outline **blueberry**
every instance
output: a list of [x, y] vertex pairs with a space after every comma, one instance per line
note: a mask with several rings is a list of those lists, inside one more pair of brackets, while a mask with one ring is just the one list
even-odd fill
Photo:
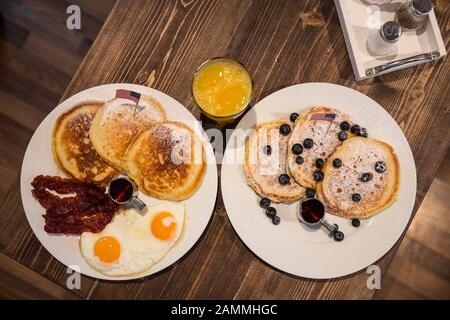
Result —
[[303, 164], [304, 162], [304, 158], [300, 156], [297, 156], [295, 159], [296, 163], [299, 164]]
[[312, 139], [308, 138], [306, 138], [303, 142], [303, 144], [304, 148], [309, 149], [313, 147], [313, 143], [314, 144]]
[[343, 141], [347, 139], [348, 137], [348, 136], [347, 132], [343, 131], [341, 131], [338, 133], [338, 137], [339, 141]]
[[319, 169], [321, 169], [323, 166], [325, 161], [323, 159], [319, 158], [317, 160], [316, 158], [315, 166]]
[[360, 178], [360, 181], [365, 182], [367, 182], [371, 180], [372, 178], [372, 174], [370, 173], [363, 173]]
[[264, 145], [263, 151], [265, 154], [270, 155], [272, 153], [272, 149], [270, 145], [266, 145], [265, 147]]
[[308, 199], [309, 198], [314, 198], [316, 193], [316, 191], [315, 190], [311, 188], [307, 188], [305, 193]]
[[268, 207], [266, 210], [266, 215], [270, 218], [274, 218], [272, 217], [276, 216], [277, 212], [275, 208], [273, 207]]
[[283, 185], [287, 185], [290, 181], [290, 177], [286, 174], [281, 174], [278, 179], [280, 184]]
[[271, 200], [267, 198], [262, 198], [259, 203], [260, 207], [266, 209], [270, 206], [271, 202]]
[[348, 131], [350, 128], [350, 124], [346, 121], [342, 122], [340, 125], [340, 129], [343, 131]]
[[361, 129], [362, 128], [358, 125], [356, 124], [352, 126], [350, 130], [351, 130], [351, 133], [355, 134], [359, 134], [359, 133]]
[[381, 173], [385, 172], [387, 167], [385, 162], [381, 161], [377, 161], [375, 164], [375, 171], [379, 173]]
[[301, 144], [295, 143], [297, 144], [293, 144], [291, 148], [292, 153], [298, 155], [302, 153], [303, 152], [303, 148]]
[[287, 135], [291, 132], [291, 128], [289, 124], [283, 124], [281, 125], [279, 130], [282, 135]]
[[359, 134], [358, 132], [358, 136], [360, 136], [366, 138], [368, 137], [368, 132], [366, 128], [361, 128]]
[[361, 199], [361, 195], [357, 193], [356, 193], [352, 195], [352, 200], [355, 202], [359, 202]]
[[360, 220], [356, 218], [353, 218], [351, 222], [354, 227], [359, 227], [360, 225]]
[[344, 238], [344, 233], [340, 231], [335, 231], [337, 232], [334, 232], [333, 236], [335, 241], [339, 241], [338, 242], [343, 240]]
[[278, 225], [279, 224], [281, 220], [279, 216], [275, 215], [276, 216], [272, 217], [272, 222], [274, 225]]
[[318, 170], [314, 172], [313, 177], [315, 181], [319, 182], [323, 180], [324, 176], [323, 172], [320, 170]]
[[338, 158], [337, 158], [332, 161], [334, 162], [332, 162], [334, 167], [337, 168], [341, 167], [342, 165], [342, 161]]
[[291, 122], [295, 122], [296, 120], [299, 116], [299, 114], [297, 113], [292, 113], [290, 116], [290, 120]]
[[336, 233], [339, 229], [339, 226], [336, 224], [334, 224], [334, 230]]

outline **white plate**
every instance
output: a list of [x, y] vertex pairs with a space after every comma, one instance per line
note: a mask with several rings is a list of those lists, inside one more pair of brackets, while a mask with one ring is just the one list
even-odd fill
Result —
[[[22, 166], [21, 177], [21, 194], [23, 206], [29, 223], [36, 236], [45, 248], [58, 260], [67, 266], [77, 266], [82, 274], [100, 279], [123, 280], [138, 278], [150, 275], [160, 271], [177, 261], [191, 249], [200, 237], [209, 222], [215, 203], [218, 184], [216, 163], [213, 150], [203, 130], [191, 113], [181, 103], [161, 92], [144, 86], [129, 84], [109, 84], [91, 88], [76, 94], [58, 105], [44, 120], [36, 130], [27, 148]], [[80, 252], [78, 242], [79, 236], [51, 235], [44, 232], [44, 220], [42, 216], [45, 212], [44, 208], [34, 199], [31, 193], [32, 188], [30, 184], [34, 177], [41, 174], [54, 175], [63, 175], [53, 160], [51, 149], [51, 131], [58, 116], [78, 103], [89, 100], [108, 100], [114, 98], [116, 90], [120, 88], [134, 91], [157, 98], [161, 103], [169, 120], [183, 122], [192, 128], [203, 142], [207, 161], [207, 170], [202, 185], [190, 199], [180, 202], [186, 204], [186, 220], [185, 231], [181, 240], [164, 258], [145, 273], [134, 276], [112, 277], [106, 276], [91, 268], [83, 258]], [[149, 204], [155, 204], [162, 201], [146, 196], [141, 193], [139, 197]]]
[[[368, 97], [354, 90], [339, 85], [323, 83], [306, 83], [285, 88], [270, 95], [255, 105], [242, 119], [231, 136], [227, 146], [222, 167], [221, 180], [222, 195], [227, 213], [232, 224], [238, 235], [249, 248], [264, 261], [276, 268], [294, 275], [308, 278], [323, 279], [333, 278], [351, 274], [372, 264], [388, 252], [401, 235], [410, 219], [415, 199], [416, 187], [416, 171], [413, 156], [408, 143], [402, 131], [393, 118], [378, 104]], [[376, 216], [362, 221], [359, 228], [352, 227], [350, 220], [328, 214], [327, 218], [333, 223], [337, 223], [346, 236], [343, 242], [336, 242], [329, 238], [323, 229], [313, 231], [301, 225], [298, 221], [295, 214], [298, 204], [274, 204], [281, 218], [281, 223], [277, 226], [273, 225], [258, 204], [259, 198], [246, 183], [242, 167], [246, 134], [242, 132], [260, 123], [288, 116], [293, 112], [298, 112], [308, 107], [321, 105], [334, 107], [350, 115], [363, 126], [367, 128], [370, 137], [379, 139], [392, 145], [398, 156], [401, 168], [401, 181], [397, 200], [392, 206]]]

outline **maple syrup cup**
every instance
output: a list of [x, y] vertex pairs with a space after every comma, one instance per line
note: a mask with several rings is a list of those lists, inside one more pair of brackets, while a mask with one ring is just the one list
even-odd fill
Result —
[[320, 224], [331, 232], [338, 231], [335, 225], [328, 222], [325, 218], [326, 213], [325, 208], [322, 202], [315, 198], [307, 198], [299, 202], [299, 207], [297, 213], [297, 217], [300, 222], [310, 227], [314, 227]]
[[134, 181], [127, 177], [123, 176], [112, 180], [109, 184], [107, 188], [107, 193], [113, 202], [124, 206], [128, 206], [137, 209], [141, 215], [146, 207], [146, 204], [137, 197], [138, 193], [138, 188]]

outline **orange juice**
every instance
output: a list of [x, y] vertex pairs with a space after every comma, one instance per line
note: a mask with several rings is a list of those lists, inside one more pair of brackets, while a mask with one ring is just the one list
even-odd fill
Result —
[[200, 66], [194, 76], [192, 88], [194, 98], [197, 104], [208, 117], [219, 122], [227, 122], [233, 120], [243, 112], [247, 106], [250, 100], [252, 91], [252, 82], [248, 71], [239, 63], [231, 59], [225, 58], [216, 58], [206, 62]]

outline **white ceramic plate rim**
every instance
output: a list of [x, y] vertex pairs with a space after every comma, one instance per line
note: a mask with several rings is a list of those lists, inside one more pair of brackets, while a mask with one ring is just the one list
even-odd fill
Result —
[[[402, 235], [411, 217], [416, 195], [416, 168], [410, 147], [402, 131], [393, 118], [376, 102], [362, 93], [340, 85], [325, 83], [305, 83], [284, 88], [268, 96], [256, 104], [242, 119], [228, 141], [221, 173], [221, 187], [224, 204], [229, 218], [238, 235], [251, 251], [268, 264], [284, 272], [305, 278], [326, 279], [339, 277], [354, 273], [374, 263], [386, 254]], [[368, 129], [370, 136], [387, 142], [393, 146], [399, 158], [401, 170], [401, 179], [397, 201], [383, 212], [363, 222], [359, 229], [352, 227], [348, 219], [327, 215], [328, 219], [339, 224], [346, 235], [345, 240], [339, 243], [327, 238], [325, 233], [309, 231], [300, 226], [295, 217], [296, 204], [290, 205], [276, 204], [282, 220], [280, 225], [274, 227], [258, 205], [259, 198], [246, 183], [242, 170], [244, 143], [242, 130], [246, 130], [260, 123], [284, 117], [288, 119], [290, 113], [300, 111], [311, 106], [331, 106], [346, 112]], [[233, 158], [238, 159], [241, 163], [232, 163]]]
[[[156, 273], [168, 267], [183, 257], [195, 244], [201, 236], [208, 224], [214, 208], [217, 194], [218, 184], [216, 161], [212, 147], [206, 137], [205, 133], [193, 115], [180, 103], [173, 98], [157, 90], [148, 87], [132, 84], [119, 83], [98, 86], [79, 92], [61, 103], [45, 118], [36, 130], [28, 145], [22, 164], [20, 186], [22, 202], [27, 219], [34, 233], [43, 246], [52, 256], [65, 265], [85, 275], [99, 279], [116, 280], [129, 280], [148, 276]], [[147, 271], [134, 275], [114, 277], [104, 275], [90, 267], [83, 258], [78, 247], [78, 236], [50, 235], [44, 231], [44, 220], [41, 216], [46, 212], [31, 195], [31, 181], [36, 175], [43, 174], [64, 176], [53, 160], [51, 152], [51, 133], [54, 123], [58, 116], [78, 103], [95, 100], [105, 101], [114, 98], [115, 92], [118, 88], [131, 90], [152, 96], [159, 100], [165, 109], [168, 120], [184, 122], [192, 128], [200, 138], [204, 146], [207, 163], [207, 169], [201, 186], [191, 198], [180, 202], [186, 205], [186, 223], [183, 235], [175, 247], [171, 249], [163, 259]], [[149, 200], [153, 204], [164, 202], [141, 194], [140, 197], [144, 200]]]

